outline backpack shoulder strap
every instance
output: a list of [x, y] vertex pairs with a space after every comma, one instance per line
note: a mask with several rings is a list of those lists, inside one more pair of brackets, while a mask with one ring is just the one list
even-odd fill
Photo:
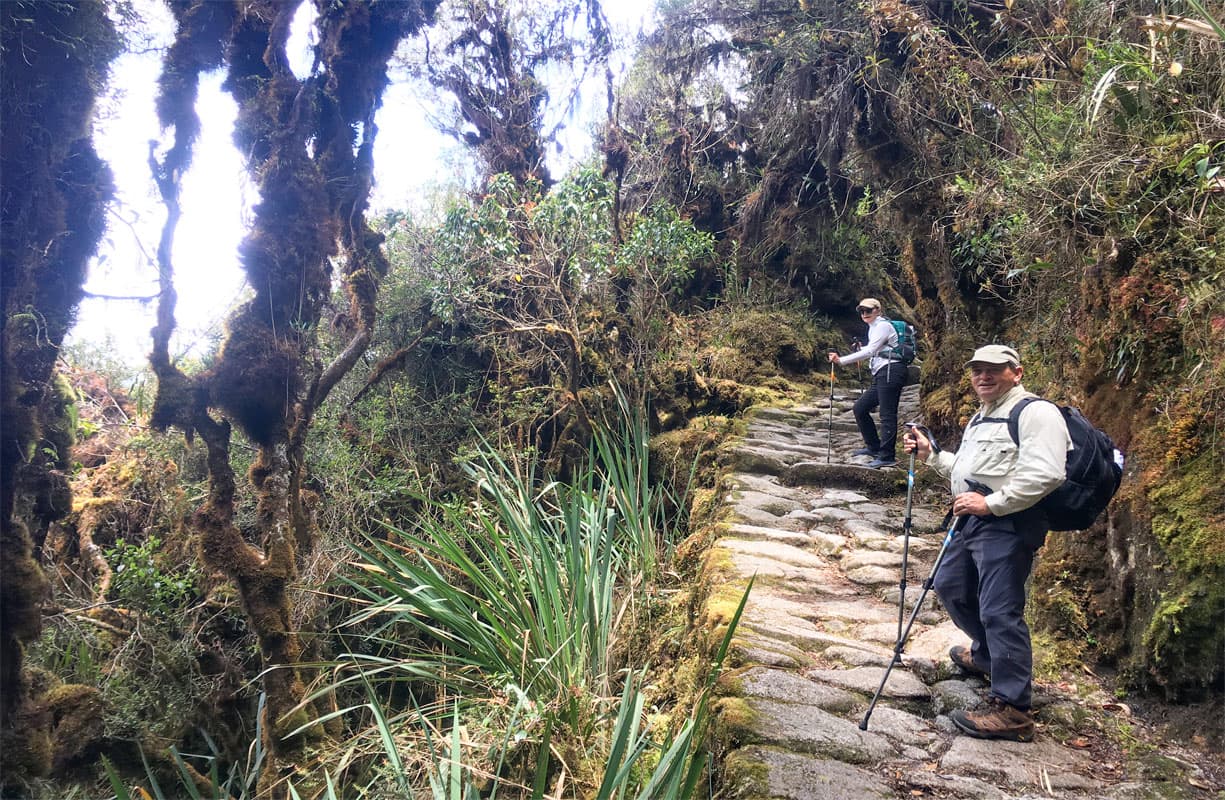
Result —
[[1008, 417], [981, 417], [978, 413], [969, 422], [970, 427], [986, 423], [1007, 424], [1010, 436], [1014, 443], [1019, 445], [1019, 416], [1026, 406], [1035, 401], [1052, 402], [1036, 396], [1030, 396], [1020, 399], [1010, 412]]
[[1036, 401], [1049, 402], [1053, 402], [1037, 396], [1030, 396], [1022, 399], [1014, 406], [1009, 415], [1007, 422], [1009, 433], [1015, 444], [1019, 444], [1019, 417], [1022, 411], [1031, 403]]

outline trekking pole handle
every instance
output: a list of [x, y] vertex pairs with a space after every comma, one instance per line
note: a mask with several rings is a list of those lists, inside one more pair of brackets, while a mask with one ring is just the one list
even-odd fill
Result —
[[910, 423], [905, 423], [904, 427], [921, 433], [929, 443], [933, 452], [938, 453], [942, 450], [929, 428], [921, 424], [912, 422]]

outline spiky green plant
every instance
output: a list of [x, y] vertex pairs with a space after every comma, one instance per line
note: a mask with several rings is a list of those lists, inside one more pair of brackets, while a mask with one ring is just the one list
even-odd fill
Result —
[[[612, 491], [593, 468], [584, 469], [569, 487], [550, 481], [539, 488], [532, 471], [519, 472], [494, 452], [484, 451], [466, 468], [481, 492], [477, 502], [437, 504], [438, 516], [426, 515], [413, 531], [389, 528], [385, 539], [371, 538], [366, 546], [357, 548], [356, 576], [349, 580], [362, 607], [347, 623], [368, 640], [381, 643], [386, 656], [353, 657], [352, 664], [362, 663], [362, 676], [427, 678], [467, 696], [487, 693], [491, 683], [517, 686], [538, 702], [573, 706], [580, 693], [605, 693], [609, 672], [608, 656], [615, 620], [630, 599], [617, 597], [618, 570], [623, 562], [617, 515], [612, 511]], [[577, 722], [577, 707], [561, 713], [571, 723]]]
[[686, 508], [685, 500], [693, 485], [696, 463], [691, 465], [685, 486], [672, 486], [653, 477], [650, 470], [649, 429], [643, 409], [634, 406], [621, 388], [614, 381], [611, 386], [617, 405], [618, 423], [598, 425], [593, 431], [592, 444], [594, 455], [593, 464], [609, 490], [618, 517], [619, 535], [625, 541], [624, 554], [635, 562], [625, 565], [625, 578], [654, 582], [659, 576], [660, 566], [670, 560], [675, 542], [675, 530], [685, 522], [668, 516], [670, 511]]
[[[690, 800], [698, 795], [698, 786], [710, 762], [705, 748], [710, 719], [709, 700], [752, 588], [751, 580], [709, 665], [706, 681], [692, 712], [678, 730], [657, 741], [652, 730], [643, 726], [645, 698], [639, 687], [639, 673], [628, 674], [608, 739], [607, 756], [595, 800], [621, 800], [629, 795], [637, 800]], [[377, 698], [372, 683], [366, 682], [371, 735], [378, 739], [379, 773], [388, 776], [394, 785], [389, 795], [385, 786], [379, 797], [418, 798], [409, 782], [401, 747], [405, 735], [425, 741], [425, 751], [434, 753], [433, 739], [440, 733], [420, 707], [411, 719], [389, 715]], [[143, 760], [147, 781], [153, 793], [130, 789], [105, 757], [103, 765], [114, 794], [112, 800], [136, 800], [186, 796], [196, 800], [246, 800], [255, 796], [254, 770], [231, 770], [224, 780], [219, 774], [214, 759], [210, 764], [210, 791], [201, 791], [181, 755], [171, 747], [170, 757], [178, 768], [178, 783], [168, 795], [162, 788], [150, 763]], [[469, 765], [461, 739], [461, 702], [452, 703], [446, 749], [433, 759], [426, 776], [433, 800], [473, 800], [480, 795], [475, 777], [479, 773]], [[532, 800], [545, 799], [552, 726], [547, 724], [538, 745], [537, 779], [533, 787], [509, 786]], [[337, 800], [352, 796], [370, 796], [373, 785], [339, 784], [331, 771], [324, 768], [319, 790], [312, 796], [320, 800]], [[659, 753], [653, 770], [639, 769], [642, 757], [653, 750]], [[492, 787], [484, 787], [488, 800], [496, 800], [504, 783], [495, 777]], [[503, 753], [520, 721], [512, 716], [502, 741]], [[303, 796], [292, 783], [286, 786], [289, 797], [300, 800]], [[348, 764], [356, 744], [339, 761]], [[258, 735], [251, 751], [261, 751]]]

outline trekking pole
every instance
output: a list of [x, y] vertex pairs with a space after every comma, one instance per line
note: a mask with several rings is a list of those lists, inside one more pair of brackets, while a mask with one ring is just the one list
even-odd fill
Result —
[[[858, 371], [859, 395], [862, 396], [864, 389], [863, 378], [862, 374], [863, 370], [863, 361], [857, 362]], [[857, 339], [852, 341], [852, 346], [856, 351], [861, 348], [861, 344]]]
[[[911, 449], [907, 478], [907, 490], [903, 528], [904, 539], [903, 556], [899, 586], [898, 635], [898, 641], [902, 641], [902, 634], [905, 596], [907, 587], [907, 579], [909, 540], [912, 528], [912, 503], [915, 475], [916, 450]], [[914, 423], [905, 423], [904, 427], [912, 430], [918, 426]]]
[[827, 464], [831, 464], [832, 442], [833, 412], [834, 408], [834, 383], [835, 377], [834, 364], [831, 360], [830, 365], [830, 380], [829, 403], [829, 416], [827, 446]]
[[923, 602], [934, 583], [935, 578], [949, 545], [955, 536], [964, 526], [970, 515], [961, 515], [956, 517], [944, 538], [930, 574], [923, 584], [923, 591], [915, 605], [903, 633], [899, 635], [894, 649], [893, 656], [883, 676], [879, 687], [871, 701], [863, 719], [859, 726], [859, 730], [867, 730], [869, 719], [883, 691], [894, 666], [901, 663], [901, 654], [914, 623], [923, 606]]
[[[907, 493], [903, 528], [904, 536], [903, 558], [899, 586], [898, 640], [902, 640], [902, 629], [903, 625], [905, 596], [908, 584], [908, 560], [909, 540], [912, 529], [912, 503], [915, 473], [916, 450], [911, 450], [907, 479]], [[904, 428], [921, 433], [927, 440], [933, 451], [938, 453], [942, 450], [929, 429], [919, 423], [905, 423]]]

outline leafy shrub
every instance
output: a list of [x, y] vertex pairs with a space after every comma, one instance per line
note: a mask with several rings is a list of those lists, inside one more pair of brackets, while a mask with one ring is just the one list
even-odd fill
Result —
[[162, 542], [157, 536], [150, 536], [138, 545], [121, 538], [117, 539], [114, 547], [107, 551], [106, 556], [114, 571], [110, 594], [123, 605], [142, 609], [145, 613], [161, 617], [168, 617], [178, 612], [197, 596], [200, 568], [193, 564], [181, 565], [167, 570], [158, 557]]

